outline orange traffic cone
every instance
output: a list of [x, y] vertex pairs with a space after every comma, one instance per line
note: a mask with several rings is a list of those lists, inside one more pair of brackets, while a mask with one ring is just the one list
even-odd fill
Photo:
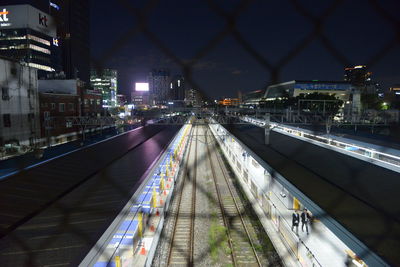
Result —
[[160, 198], [160, 205], [161, 207], [164, 203], [163, 204], [163, 200], [164, 199]]
[[[168, 190], [170, 187], [170, 185], [168, 183], [166, 187], [167, 187]], [[171, 182], [170, 180], [169, 182]]]
[[159, 216], [160, 214], [158, 209], [156, 209], [156, 216]]
[[150, 231], [153, 232], [155, 232], [155, 228], [153, 224], [153, 222], [150, 227]]
[[163, 192], [165, 197], [167, 194], [167, 190], [163, 190], [165, 191]]
[[144, 242], [142, 242], [142, 247], [140, 251], [140, 255], [146, 255], [146, 250], [145, 249]]

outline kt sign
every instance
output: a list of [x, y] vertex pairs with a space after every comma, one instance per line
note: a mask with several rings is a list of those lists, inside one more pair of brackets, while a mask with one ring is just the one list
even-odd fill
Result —
[[7, 16], [9, 13], [10, 12], [5, 9], [2, 9], [4, 10], [0, 12], [0, 22], [7, 22], [9, 20]]

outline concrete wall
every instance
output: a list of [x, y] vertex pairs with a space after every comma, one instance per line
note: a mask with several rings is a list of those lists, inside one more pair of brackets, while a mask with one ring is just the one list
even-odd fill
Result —
[[[40, 133], [39, 116], [38, 89], [37, 76], [37, 70], [26, 66], [22, 66], [16, 62], [0, 59], [0, 95], [0, 147], [7, 143], [16, 143], [20, 145], [32, 145], [35, 139], [39, 137]], [[7, 121], [8, 114], [10, 117], [10, 124]]]

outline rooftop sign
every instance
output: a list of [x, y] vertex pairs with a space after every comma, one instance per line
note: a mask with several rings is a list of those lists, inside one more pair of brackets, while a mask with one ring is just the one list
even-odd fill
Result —
[[18, 29], [29, 28], [47, 35], [51, 37], [56, 37], [56, 27], [55, 22], [50, 15], [47, 14], [29, 5], [15, 5], [11, 6], [0, 6], [0, 30], [5, 29]]

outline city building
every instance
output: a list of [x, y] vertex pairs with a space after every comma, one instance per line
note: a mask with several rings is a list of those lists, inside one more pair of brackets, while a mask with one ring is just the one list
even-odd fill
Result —
[[259, 105], [259, 101], [264, 97], [266, 89], [262, 89], [260, 90], [252, 91], [242, 95], [242, 99], [241, 104], [244, 106], [252, 106], [254, 107]]
[[389, 88], [389, 92], [393, 92], [396, 96], [400, 97], [400, 84], [396, 84], [398, 85], [394, 85]]
[[150, 97], [154, 102], [154, 104], [164, 104], [168, 101], [170, 88], [170, 74], [169, 70], [161, 69], [159, 70], [153, 70], [149, 73], [148, 78]]
[[50, 13], [49, 10], [50, 9], [49, 0], [3, 0], [1, 1], [2, 5], [30, 5], [46, 13]]
[[367, 81], [371, 80], [371, 77], [372, 73], [367, 71], [367, 67], [364, 65], [357, 65], [359, 66], [350, 67], [346, 67], [345, 69], [344, 80], [356, 86], [360, 86], [364, 85]]
[[72, 1], [52, 0], [1, 0], [2, 5], [30, 5], [43, 12], [49, 14], [55, 23], [56, 31], [56, 36], [52, 36], [51, 43], [54, 44], [50, 47], [51, 53], [51, 63], [56, 72], [61, 71], [64, 73], [67, 79], [74, 79], [78, 78], [88, 84], [90, 81], [90, 4], [89, 0]]
[[76, 117], [81, 115], [80, 104], [80, 84], [79, 80], [39, 80], [38, 85], [40, 107], [41, 137], [47, 139], [49, 144], [49, 139], [54, 136], [60, 136], [75, 133], [79, 129], [66, 120], [66, 117]]
[[351, 83], [347, 82], [339, 81], [322, 81], [314, 80], [310, 81], [300, 80], [295, 80], [291, 81], [268, 86], [265, 92], [264, 96], [265, 100], [273, 100], [281, 98], [295, 97], [301, 94], [321, 93], [324, 94], [335, 95], [339, 99], [343, 101], [349, 101], [351, 97], [352, 92], [354, 88]]
[[50, 72], [55, 71], [60, 65], [57, 61], [56, 56], [58, 48], [55, 44], [56, 36], [56, 25], [54, 19], [48, 14], [30, 5], [11, 5], [9, 6], [0, 6], [0, 17], [1, 21], [0, 26], [0, 55], [7, 58], [18, 61], [23, 65], [38, 69], [38, 73], [39, 77], [44, 77]]
[[104, 113], [102, 107], [102, 94], [96, 91], [87, 89], [84, 82], [79, 79], [61, 80], [56, 80], [39, 80], [38, 85], [40, 108], [41, 134], [42, 140], [44, 144], [50, 144], [61, 143], [77, 139], [77, 136], [80, 130], [80, 126], [72, 124], [71, 117], [99, 117]]
[[171, 79], [170, 83], [169, 92], [169, 98], [168, 100], [175, 102], [183, 102], [185, 98], [185, 80], [183, 76], [181, 75], [176, 75]]
[[104, 110], [102, 106], [102, 94], [99, 92], [95, 90], [84, 89], [81, 91], [81, 95], [82, 101], [81, 99], [82, 107], [81, 114], [82, 116], [91, 117], [99, 117], [106, 114], [104, 114]]
[[199, 91], [194, 89], [187, 89], [189, 90], [185, 90], [185, 103], [187, 106], [200, 107], [202, 106], [202, 97]]
[[131, 102], [136, 106], [145, 106], [150, 105], [150, 97], [149, 92], [141, 92], [133, 91], [131, 97]]
[[389, 104], [391, 109], [395, 109], [400, 110], [400, 84], [397, 84], [392, 86], [388, 89], [390, 90], [384, 94], [384, 101], [383, 105], [387, 105]]
[[218, 101], [219, 105], [228, 106], [237, 106], [241, 103], [240, 102], [238, 98], [223, 98], [225, 99]]
[[103, 69], [102, 71], [98, 71], [92, 68], [90, 82], [93, 89], [102, 93], [102, 98], [103, 98], [102, 102], [103, 108], [113, 108], [117, 106], [117, 70], [107, 69]]
[[133, 103], [135, 107], [142, 107], [150, 105], [154, 102], [151, 96], [149, 87], [149, 83], [137, 82], [131, 93], [131, 99], [132, 105]]
[[121, 94], [117, 94], [117, 104], [119, 107], [123, 107], [127, 102], [127, 97], [125, 95]]
[[52, 15], [57, 23], [57, 37], [56, 41], [61, 50], [62, 67], [67, 79], [79, 79], [89, 86], [90, 78], [90, 0], [69, 1], [56, 0], [48, 1], [50, 15]]
[[7, 60], [0, 58], [0, 82], [1, 88], [0, 111], [0, 147], [11, 146], [22, 146], [20, 145], [34, 146], [40, 135], [39, 110], [39, 103], [37, 83], [37, 69], [25, 66], [21, 66], [18, 62]]
[[[285, 99], [292, 97], [296, 97], [302, 94], [309, 94], [316, 93], [333, 95], [344, 103], [343, 112], [348, 115], [352, 114], [353, 115], [361, 113], [361, 95], [359, 90], [349, 82], [343, 81], [325, 81], [313, 80], [309, 81], [305, 80], [294, 80], [292, 81], [286, 82], [269, 86], [267, 88], [262, 101], [267, 101]], [[319, 100], [307, 100], [311, 102]]]
[[367, 66], [363, 65], [357, 65], [357, 66], [345, 68], [344, 81], [348, 82], [354, 86], [356, 88], [362, 93], [372, 94], [376, 94], [381, 91], [380, 90], [380, 85], [372, 80], [372, 72], [368, 72]]

